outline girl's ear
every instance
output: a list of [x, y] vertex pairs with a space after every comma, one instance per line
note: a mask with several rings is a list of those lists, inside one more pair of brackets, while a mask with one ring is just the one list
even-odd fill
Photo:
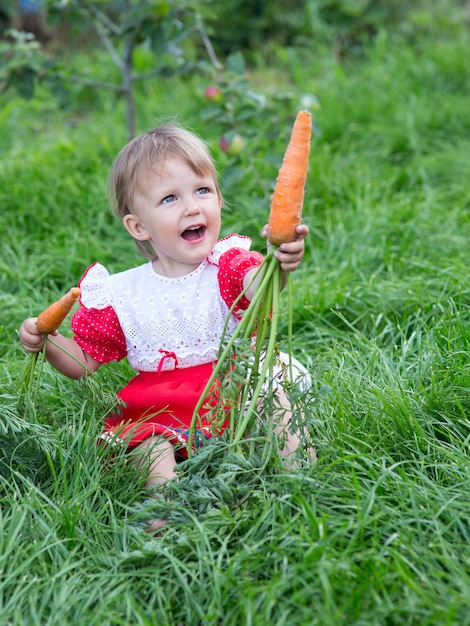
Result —
[[151, 239], [144, 225], [140, 221], [137, 215], [133, 214], [126, 214], [123, 219], [123, 224], [126, 229], [133, 238], [140, 241], [145, 241]]

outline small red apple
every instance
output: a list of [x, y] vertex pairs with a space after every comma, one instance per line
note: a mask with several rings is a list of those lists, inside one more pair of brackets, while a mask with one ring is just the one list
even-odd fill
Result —
[[219, 146], [221, 150], [232, 156], [235, 156], [241, 153], [245, 147], [246, 144], [244, 139], [239, 133], [235, 133], [222, 136], [219, 140]]
[[204, 91], [204, 97], [208, 100], [212, 102], [219, 102], [222, 98], [222, 93], [219, 87], [215, 85], [209, 85]]
[[219, 146], [222, 151], [227, 152], [230, 144], [228, 138], [225, 136], [221, 136], [219, 140]]

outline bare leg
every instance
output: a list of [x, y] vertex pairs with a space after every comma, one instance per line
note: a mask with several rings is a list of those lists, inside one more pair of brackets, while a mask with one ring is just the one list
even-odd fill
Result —
[[[175, 477], [175, 470], [176, 462], [173, 445], [166, 439], [160, 436], [154, 436], [145, 440], [138, 448], [139, 455], [133, 459], [135, 464], [140, 468], [145, 468], [148, 473], [146, 481], [146, 486], [150, 492], [156, 487], [169, 480]], [[159, 530], [165, 526], [169, 521], [165, 519], [155, 519], [149, 521], [147, 532], [151, 533]]]
[[[278, 420], [278, 433], [284, 442], [284, 446], [280, 453], [284, 461], [286, 469], [294, 469], [296, 465], [295, 455], [297, 450], [301, 444], [301, 440], [298, 434], [290, 432], [290, 423], [292, 412], [290, 403], [283, 389], [279, 387], [277, 391], [278, 402], [280, 406], [277, 410], [279, 411]], [[314, 447], [309, 447], [307, 452], [311, 457], [314, 462], [316, 459], [316, 453]]]
[[150, 489], [175, 477], [174, 469], [176, 465], [176, 461], [173, 446], [169, 440], [161, 436], [153, 436], [146, 439], [139, 447], [140, 459], [136, 462], [142, 467], [148, 468], [148, 477], [146, 481], [146, 486]]

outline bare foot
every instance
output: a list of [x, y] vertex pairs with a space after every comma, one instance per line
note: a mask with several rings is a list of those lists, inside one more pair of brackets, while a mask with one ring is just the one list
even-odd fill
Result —
[[147, 533], [150, 534], [156, 533], [169, 523], [169, 520], [155, 518], [157, 519], [149, 520], [146, 530]]

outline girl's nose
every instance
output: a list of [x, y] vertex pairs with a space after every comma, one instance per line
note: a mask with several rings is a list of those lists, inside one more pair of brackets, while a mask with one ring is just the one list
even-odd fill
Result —
[[190, 201], [186, 206], [185, 214], [188, 215], [194, 215], [199, 213], [201, 209], [200, 208], [198, 204], [193, 201]]

